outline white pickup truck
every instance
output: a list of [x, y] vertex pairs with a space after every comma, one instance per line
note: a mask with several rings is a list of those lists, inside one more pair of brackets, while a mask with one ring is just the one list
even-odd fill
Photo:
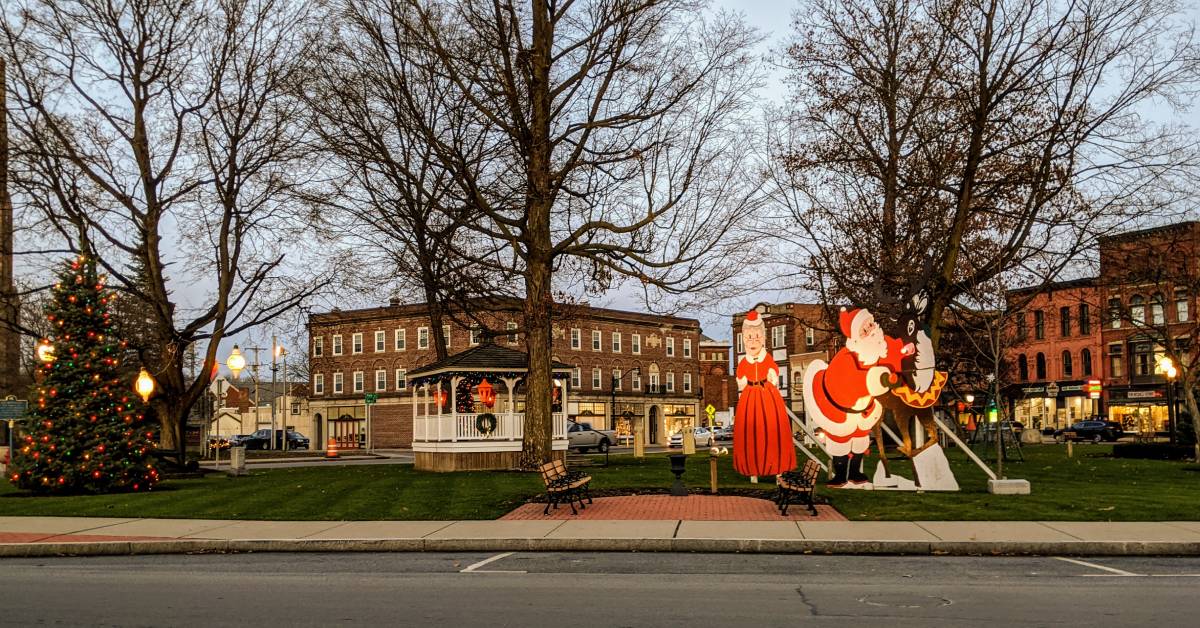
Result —
[[568, 440], [568, 448], [577, 450], [582, 454], [594, 448], [601, 453], [606, 453], [616, 440], [615, 432], [611, 430], [595, 430], [590, 423], [569, 422], [567, 434]]

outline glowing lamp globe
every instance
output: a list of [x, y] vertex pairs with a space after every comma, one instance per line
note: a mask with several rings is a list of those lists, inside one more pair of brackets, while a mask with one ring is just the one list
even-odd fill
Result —
[[38, 358], [41, 362], [49, 364], [55, 360], [54, 347], [49, 340], [44, 339], [37, 345], [36, 352]]
[[144, 404], [149, 398], [153, 393], [155, 389], [155, 381], [143, 367], [140, 371], [135, 384], [135, 390], [142, 397]]
[[239, 347], [235, 344], [227, 360], [226, 364], [236, 379], [247, 364], [245, 358], [240, 352]]

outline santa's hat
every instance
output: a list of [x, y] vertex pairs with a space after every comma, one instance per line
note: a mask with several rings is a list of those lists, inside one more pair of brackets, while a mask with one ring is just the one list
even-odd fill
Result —
[[843, 335], [848, 338], [855, 338], [863, 325], [871, 318], [871, 314], [866, 309], [860, 308], [856, 308], [848, 311], [845, 307], [841, 307], [839, 315], [839, 323], [840, 329]]
[[753, 309], [748, 312], [743, 321], [742, 325], [743, 331], [749, 327], [763, 327], [764, 323], [757, 310], [758, 309]]

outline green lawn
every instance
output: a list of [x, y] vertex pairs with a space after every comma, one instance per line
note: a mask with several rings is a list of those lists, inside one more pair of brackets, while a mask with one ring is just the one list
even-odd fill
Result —
[[[312, 467], [255, 471], [249, 477], [231, 478], [216, 474], [202, 480], [169, 480], [148, 494], [58, 497], [28, 497], [6, 483], [0, 484], [0, 515], [34, 515], [296, 520], [355, 520], [486, 519], [498, 517], [542, 491], [537, 474], [490, 472], [439, 474], [418, 472], [406, 465]], [[955, 451], [950, 457], [963, 492], [922, 494], [876, 491], [818, 491], [852, 520], [962, 519], [975, 520], [1200, 520], [1200, 466], [1187, 463], [1111, 459], [1109, 446], [1077, 446], [1075, 459], [1067, 459], [1064, 446], [1049, 445], [1026, 448], [1026, 462], [1008, 465], [1008, 476], [1032, 480], [1033, 496], [993, 496], [986, 493], [984, 474]], [[629, 456], [613, 456], [609, 468], [589, 467], [595, 489], [668, 488], [672, 480], [665, 455], [659, 454], [639, 460]], [[708, 455], [691, 457], [685, 481], [692, 487], [708, 486]], [[757, 487], [732, 471], [731, 457], [719, 458], [721, 487], [746, 489]], [[770, 491], [769, 483], [756, 486]]]

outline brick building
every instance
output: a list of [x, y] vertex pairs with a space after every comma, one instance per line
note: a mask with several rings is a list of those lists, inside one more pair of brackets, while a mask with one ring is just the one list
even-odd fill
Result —
[[[780, 390], [784, 397], [785, 405], [799, 417], [804, 418], [803, 373], [808, 364], [817, 359], [828, 361], [844, 340], [829, 321], [827, 308], [819, 304], [789, 303], [756, 305], [763, 318], [766, 329], [766, 347], [780, 368]], [[735, 342], [733, 369], [744, 356], [745, 352], [741, 334], [741, 328], [745, 313], [739, 313], [732, 318], [732, 331]], [[736, 404], [736, 385], [734, 381], [732, 399]]]
[[[574, 305], [553, 326], [554, 359], [572, 366], [568, 418], [631, 435], [637, 417], [644, 419], [646, 442], [665, 443], [682, 425], [695, 425], [701, 412], [700, 326], [698, 320]], [[334, 311], [310, 315], [308, 326], [311, 359], [310, 406], [323, 438], [357, 433], [365, 443], [367, 431], [366, 393], [379, 396], [371, 408], [370, 422], [374, 448], [407, 447], [412, 443], [411, 389], [407, 384], [407, 372], [436, 361], [429, 328], [428, 308], [423, 304], [393, 304], [388, 306], [351, 311]], [[520, 320], [520, 303], [512, 300], [479, 315], [488, 329], [515, 329], [494, 339], [496, 344], [525, 352], [523, 336], [515, 331]], [[449, 320], [444, 326], [450, 355], [466, 350], [484, 341], [479, 330]]]
[[699, 345], [699, 358], [701, 370], [702, 407], [706, 408], [710, 405], [716, 409], [716, 423], [721, 424], [728, 424], [731, 411], [737, 397], [736, 385], [730, 371], [732, 347], [730, 341], [714, 340], [702, 335]]

